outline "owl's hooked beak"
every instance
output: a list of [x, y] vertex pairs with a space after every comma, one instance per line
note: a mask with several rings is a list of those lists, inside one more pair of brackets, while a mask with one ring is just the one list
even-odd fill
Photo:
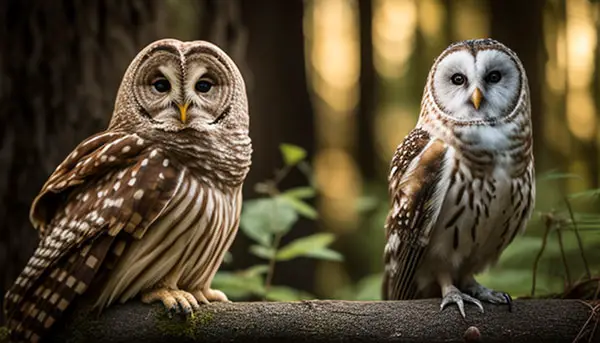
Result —
[[178, 109], [179, 107], [181, 117], [181, 121], [185, 124], [187, 119], [187, 110], [189, 106], [189, 103], [185, 103], [187, 104], [181, 105], [177, 104]]
[[471, 100], [476, 110], [478, 110], [480, 106], [483, 96], [479, 88], [476, 88], [473, 93], [471, 97]]

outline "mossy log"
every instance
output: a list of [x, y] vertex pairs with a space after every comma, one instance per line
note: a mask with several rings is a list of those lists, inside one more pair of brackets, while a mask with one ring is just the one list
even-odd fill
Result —
[[220, 303], [202, 306], [201, 310], [188, 319], [178, 314], [169, 317], [162, 305], [147, 305], [135, 302], [114, 306], [104, 311], [100, 316], [89, 314], [83, 309], [77, 310], [52, 335], [50, 342], [137, 342], [144, 343], [169, 342], [441, 342], [574, 342], [577, 336], [581, 342], [600, 342], [600, 328], [595, 330], [600, 314], [593, 313], [592, 306], [576, 300], [515, 300], [510, 313], [507, 306], [485, 305], [485, 313], [480, 313], [473, 305], [467, 305], [467, 315], [466, 320], [461, 317], [456, 307], [451, 307], [439, 312], [440, 299], [367, 302], [351, 301], [312, 301], [286, 302]]

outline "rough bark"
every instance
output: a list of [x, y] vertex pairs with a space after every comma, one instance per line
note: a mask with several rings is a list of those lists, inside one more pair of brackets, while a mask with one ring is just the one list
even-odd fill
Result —
[[[206, 305], [187, 322], [177, 314], [169, 319], [161, 305], [150, 306], [134, 302], [109, 308], [97, 319], [77, 312], [71, 317], [76, 319], [58, 330], [50, 342], [141, 342], [145, 343], [162, 342], [336, 342], [349, 341], [358, 342], [572, 342], [580, 334], [581, 342], [599, 342], [600, 330], [591, 338], [590, 334], [598, 320], [598, 314], [585, 324], [591, 316], [590, 307], [576, 300], [516, 300], [510, 313], [505, 306], [486, 305], [484, 315], [473, 306], [467, 306], [467, 318], [463, 321], [456, 308], [449, 308], [439, 313], [439, 298], [410, 301], [362, 302], [336, 301], [311, 301], [284, 303], [228, 303]], [[479, 333], [479, 340], [465, 339], [467, 328], [471, 335]]]
[[20, 1], [10, 0], [0, 7], [0, 112], [0, 216], [0, 296], [4, 294], [31, 255], [37, 243], [37, 232], [32, 229], [28, 219], [29, 206], [48, 176], [77, 143], [87, 136], [104, 129], [109, 121], [118, 85], [129, 62], [143, 46], [161, 37], [163, 2], [140, 0], [123, 1], [119, 0], [91, 1], [76, 0], [54, 1], [38, 0]]

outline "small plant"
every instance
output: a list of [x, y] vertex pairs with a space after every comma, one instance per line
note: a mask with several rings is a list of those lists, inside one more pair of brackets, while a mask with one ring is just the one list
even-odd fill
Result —
[[[232, 298], [260, 297], [265, 300], [282, 301], [309, 299], [314, 298], [312, 295], [286, 286], [272, 284], [276, 264], [301, 257], [307, 257], [325, 260], [342, 261], [342, 255], [328, 247], [336, 239], [332, 233], [318, 233], [297, 239], [281, 247], [281, 240], [288, 233], [301, 216], [313, 220], [318, 217], [316, 210], [305, 201], [316, 196], [310, 165], [306, 160], [306, 151], [296, 145], [282, 144], [280, 148], [285, 165], [275, 173], [273, 178], [255, 185], [255, 191], [264, 197], [244, 201], [240, 224], [241, 232], [255, 242], [249, 248], [250, 253], [265, 260], [264, 264], [255, 265], [247, 269], [233, 272], [225, 271], [218, 272], [213, 281], [213, 286], [222, 290]], [[310, 185], [281, 191], [278, 186], [293, 168], [298, 168], [307, 178]]]
[[493, 288], [502, 289], [517, 297], [597, 299], [600, 292], [600, 284], [598, 258], [598, 248], [600, 244], [600, 214], [596, 203], [600, 200], [600, 189], [590, 189], [579, 193], [566, 194], [557, 187], [547, 187], [550, 184], [568, 179], [583, 179], [576, 174], [564, 173], [553, 170], [540, 175], [537, 180], [537, 189], [542, 195], [538, 197], [537, 209], [529, 222], [525, 235], [519, 236], [508, 247], [501, 257], [498, 266], [477, 277], [479, 281]]

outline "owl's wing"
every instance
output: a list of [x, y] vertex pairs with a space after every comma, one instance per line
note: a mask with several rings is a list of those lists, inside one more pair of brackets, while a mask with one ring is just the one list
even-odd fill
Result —
[[414, 298], [416, 294], [414, 279], [416, 271], [428, 245], [433, 227], [438, 216], [447, 190], [447, 185], [442, 180], [444, 172], [448, 164], [446, 160], [447, 145], [440, 140], [432, 137], [425, 131], [419, 128], [414, 128], [405, 138], [396, 151], [391, 164], [391, 171], [389, 177], [389, 189], [391, 200], [391, 209], [386, 220], [386, 233], [387, 241], [384, 253], [385, 269], [383, 287], [383, 298], [389, 300], [402, 300]]
[[[93, 280], [104, 260], [123, 251], [128, 238], [140, 238], [156, 218], [166, 209], [185, 176], [185, 169], [177, 170], [159, 148], [154, 148], [151, 143], [135, 134], [104, 132], [91, 137], [81, 143], [56, 169], [33, 202], [30, 214], [32, 223], [40, 232], [42, 240], [25, 268], [5, 297], [5, 310], [7, 314], [9, 328], [19, 337], [34, 341], [59, 318], [74, 298], [85, 291]], [[130, 233], [117, 236], [121, 232]]]

